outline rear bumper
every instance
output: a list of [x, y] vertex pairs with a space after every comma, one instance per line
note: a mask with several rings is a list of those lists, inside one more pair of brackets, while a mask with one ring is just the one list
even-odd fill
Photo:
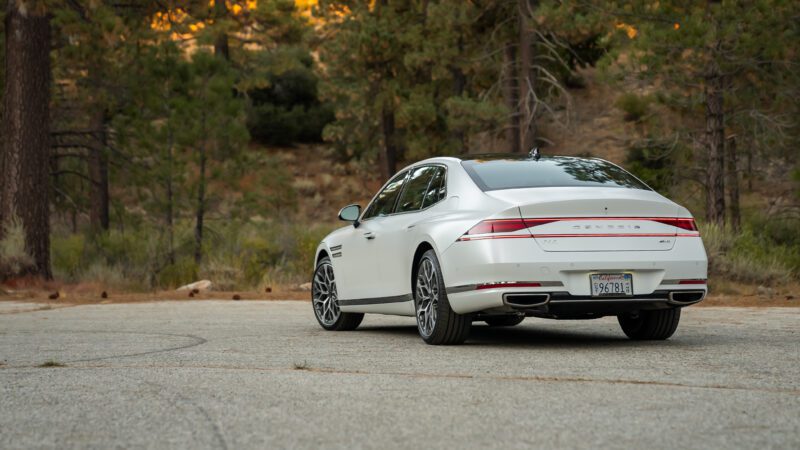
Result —
[[[454, 243], [441, 256], [441, 266], [451, 306], [455, 312], [462, 314], [497, 309], [497, 312], [516, 310], [506, 299], [509, 295], [530, 294], [548, 294], [547, 303], [524, 312], [554, 316], [563, 311], [571, 311], [609, 315], [630, 311], [687, 306], [703, 299], [707, 291], [706, 285], [681, 285], [678, 280], [707, 279], [707, 258], [701, 239], [697, 237], [682, 237], [677, 239], [673, 248], [666, 251], [545, 252], [531, 239], [505, 239], [459, 242]], [[599, 272], [625, 272], [633, 275], [633, 296], [628, 298], [599, 298], [590, 296], [590, 274]], [[480, 284], [523, 282], [540, 283], [542, 287], [502, 287], [487, 289], [476, 289]], [[685, 293], [694, 291], [701, 293], [698, 300], [682, 301], [671, 293]]]
[[499, 289], [464, 291], [452, 293], [448, 292], [449, 303], [454, 311], [460, 314], [464, 314], [482, 311], [494, 314], [513, 312], [522, 312], [529, 316], [565, 319], [593, 318], [649, 310], [683, 307], [695, 304], [703, 300], [708, 292], [705, 286], [699, 287], [695, 286], [690, 289], [673, 288], [659, 289], [650, 294], [621, 298], [595, 297], [571, 294], [563, 291], [557, 291], [514, 289]]

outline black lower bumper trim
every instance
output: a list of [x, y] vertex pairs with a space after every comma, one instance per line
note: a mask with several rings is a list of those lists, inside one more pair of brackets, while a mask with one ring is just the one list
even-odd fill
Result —
[[701, 301], [703, 296], [693, 297], [691, 302], [682, 302], [673, 299], [672, 291], [656, 291], [651, 294], [630, 297], [612, 298], [571, 295], [567, 292], [556, 292], [550, 293], [550, 299], [545, 303], [528, 308], [515, 306], [513, 308], [529, 316], [560, 319], [589, 319], [635, 312], [645, 310], [667, 309], [686, 306]]

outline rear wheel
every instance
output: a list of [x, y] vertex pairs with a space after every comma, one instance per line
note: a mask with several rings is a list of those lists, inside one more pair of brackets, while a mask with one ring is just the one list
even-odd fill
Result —
[[618, 315], [618, 321], [623, 331], [630, 339], [637, 340], [664, 340], [669, 338], [676, 330], [679, 323], [681, 311], [679, 307], [673, 309], [642, 311], [636, 314]]
[[471, 326], [471, 316], [456, 314], [450, 307], [441, 273], [440, 267], [434, 251], [429, 250], [423, 254], [418, 266], [415, 281], [414, 300], [419, 334], [426, 343], [433, 345], [450, 345], [463, 343], [468, 336]]
[[523, 322], [526, 316], [519, 314], [521, 315], [510, 315], [490, 317], [485, 318], [484, 321], [491, 327], [508, 327], [517, 325]]
[[319, 261], [315, 270], [312, 283], [312, 303], [316, 319], [323, 328], [327, 330], [340, 331], [353, 330], [358, 327], [364, 317], [364, 313], [348, 313], [340, 311], [339, 306], [337, 289], [332, 265], [329, 258], [325, 257]]

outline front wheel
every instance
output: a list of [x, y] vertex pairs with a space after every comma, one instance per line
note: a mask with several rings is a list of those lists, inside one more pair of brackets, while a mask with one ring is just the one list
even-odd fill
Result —
[[452, 311], [446, 292], [438, 260], [433, 250], [429, 250], [423, 254], [418, 266], [415, 279], [414, 301], [419, 334], [427, 344], [436, 345], [450, 345], [463, 343], [468, 336], [471, 326], [471, 316], [458, 314]]
[[337, 291], [333, 268], [329, 258], [325, 257], [319, 261], [315, 270], [312, 283], [312, 303], [316, 319], [325, 330], [339, 331], [355, 330], [363, 319], [364, 313], [348, 313], [340, 311], [339, 307]]
[[681, 311], [679, 307], [671, 309], [642, 311], [636, 314], [618, 315], [618, 321], [623, 331], [631, 340], [665, 340], [672, 336], [676, 330], [680, 320]]

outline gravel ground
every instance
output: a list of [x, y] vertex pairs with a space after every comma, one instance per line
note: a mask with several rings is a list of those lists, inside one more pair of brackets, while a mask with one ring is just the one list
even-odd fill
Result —
[[334, 333], [320, 330], [307, 302], [180, 301], [155, 303], [92, 305], [41, 310], [36, 304], [0, 302], [0, 448], [173, 447], [179, 448], [330, 447], [382, 448], [527, 447], [550, 448], [800, 448], [800, 308], [687, 308], [675, 337], [665, 342], [641, 343], [626, 340], [614, 319], [568, 322], [528, 319], [517, 327], [499, 330], [477, 325], [465, 346], [428, 347], [419, 338], [412, 318], [368, 316], [358, 331]]

